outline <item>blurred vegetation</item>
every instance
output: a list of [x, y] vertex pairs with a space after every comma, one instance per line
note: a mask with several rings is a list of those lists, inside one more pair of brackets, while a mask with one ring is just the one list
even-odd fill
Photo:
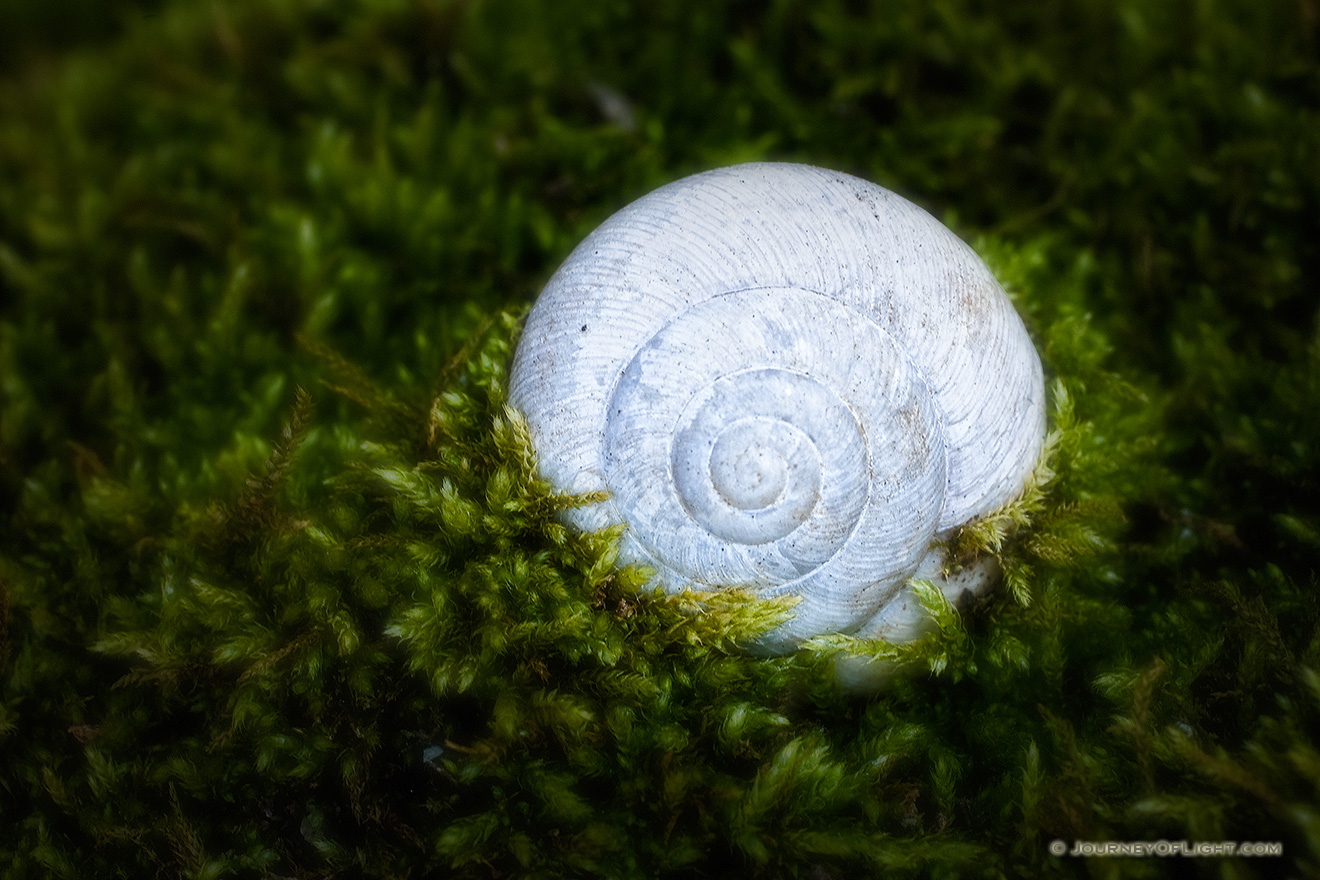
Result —
[[[1313, 0], [1084, 0], [1058, 7], [1021, 0], [539, 3], [528, 0], [257, 0], [107, 3], [0, 1], [0, 862], [1, 877], [904, 876], [1304, 877], [1320, 875], [1320, 326], [1320, 6]], [[580, 237], [629, 200], [693, 170], [754, 159], [801, 161], [859, 174], [921, 203], [974, 244], [1010, 290], [1040, 347], [1052, 387], [1055, 477], [1000, 549], [1010, 588], [964, 615], [932, 603], [941, 633], [900, 653], [916, 673], [869, 700], [836, 693], [831, 663], [884, 647], [838, 638], [776, 661], [743, 657], [736, 645], [786, 609], [708, 596], [701, 614], [614, 568], [610, 535], [571, 535], [553, 517], [568, 503], [537, 480], [522, 428], [503, 407], [507, 362], [524, 307]], [[1280, 858], [1079, 859], [1049, 855], [1050, 840], [1282, 841]]]

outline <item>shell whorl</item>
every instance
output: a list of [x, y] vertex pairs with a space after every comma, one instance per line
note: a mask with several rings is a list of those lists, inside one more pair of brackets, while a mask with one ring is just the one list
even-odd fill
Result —
[[528, 318], [513, 364], [509, 402], [526, 416], [542, 475], [564, 492], [608, 491], [610, 499], [565, 514], [572, 524], [588, 531], [626, 522], [620, 560], [652, 566], [666, 589], [750, 586], [767, 596], [800, 595], [794, 617], [767, 638], [764, 648], [780, 651], [821, 632], [856, 632], [898, 594], [936, 539], [1013, 498], [1034, 466], [1044, 437], [1043, 379], [1039, 358], [1009, 299], [971, 249], [924, 211], [893, 193], [849, 175], [801, 165], [763, 163], [724, 168], [679, 180], [623, 208], [586, 238], [551, 279]]

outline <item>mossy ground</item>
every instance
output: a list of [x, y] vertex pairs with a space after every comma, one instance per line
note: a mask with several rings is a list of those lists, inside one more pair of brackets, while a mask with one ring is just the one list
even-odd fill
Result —
[[[1302, 877], [1320, 874], [1320, 337], [1320, 9], [1310, 0], [1006, 2], [544, 3], [527, 0], [270, 0], [258, 2], [0, 5], [0, 812], [0, 877], [901, 876]], [[916, 199], [973, 242], [1012, 293], [1047, 363], [1056, 443], [1042, 492], [959, 544], [999, 546], [1007, 587], [962, 615], [933, 603], [941, 633], [902, 653], [910, 673], [875, 698], [845, 697], [833, 687], [832, 659], [884, 647], [830, 638], [791, 658], [749, 659], [736, 646], [784, 611], [732, 597], [662, 598], [612, 562], [611, 535], [573, 535], [553, 515], [573, 502], [539, 483], [519, 420], [504, 408], [505, 371], [522, 310], [577, 240], [626, 201], [690, 171], [756, 158], [801, 161], [856, 173]], [[1282, 857], [1059, 859], [1050, 840], [1281, 841]]]

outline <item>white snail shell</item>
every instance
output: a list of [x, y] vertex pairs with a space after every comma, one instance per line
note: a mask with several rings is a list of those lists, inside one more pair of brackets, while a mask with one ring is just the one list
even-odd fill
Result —
[[780, 653], [819, 633], [851, 633], [900, 639], [916, 634], [904, 587], [918, 569], [933, 577], [943, 557], [933, 543], [1015, 497], [1036, 462], [1046, 432], [1041, 361], [1008, 297], [972, 250], [925, 211], [881, 187], [842, 173], [802, 165], [757, 163], [713, 170], [669, 184], [617, 212], [582, 242], [548, 283], [528, 318], [512, 367], [510, 404], [525, 415], [542, 475], [563, 492], [609, 492], [608, 500], [567, 512], [570, 523], [586, 531], [626, 523], [619, 561], [650, 566], [666, 590], [749, 586], [765, 597], [801, 596], [792, 618], [764, 639], [761, 649]]

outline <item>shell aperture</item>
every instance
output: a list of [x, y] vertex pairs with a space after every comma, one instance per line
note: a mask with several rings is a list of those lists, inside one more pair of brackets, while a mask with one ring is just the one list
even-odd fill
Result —
[[623, 208], [587, 237], [553, 276], [532, 310], [515, 356], [509, 402], [526, 417], [542, 474], [563, 492], [607, 491], [609, 500], [565, 513], [570, 524], [589, 531], [626, 522], [619, 562], [650, 565], [666, 590], [748, 585], [764, 596], [799, 595], [794, 617], [765, 639], [764, 650], [783, 651], [818, 633], [861, 631], [900, 592], [939, 538], [1014, 497], [1035, 464], [1044, 436], [1043, 380], [1039, 359], [1009, 299], [970, 248], [922, 210], [885, 189], [844, 174], [802, 165], [763, 163], [720, 169], [679, 180]]

